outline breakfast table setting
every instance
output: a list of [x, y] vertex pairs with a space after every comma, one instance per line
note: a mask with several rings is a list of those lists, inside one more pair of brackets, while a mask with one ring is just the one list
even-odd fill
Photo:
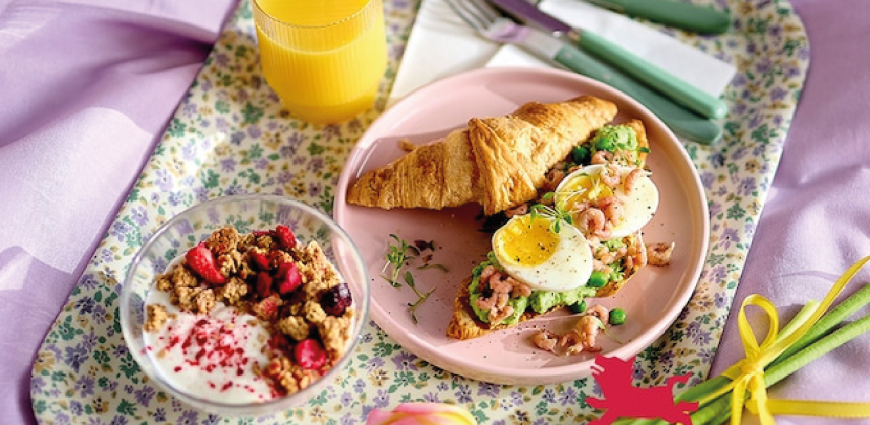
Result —
[[[535, 53], [521, 36], [477, 29], [464, 8], [478, 0], [382, 0], [386, 68], [377, 68], [375, 96], [364, 110], [332, 124], [303, 119], [283, 105], [298, 89], [277, 86], [266, 61], [261, 12], [256, 0], [119, 1], [97, 0], [0, 0], [0, 212], [0, 348], [0, 408], [3, 424], [362, 424], [405, 406], [422, 406], [418, 424], [447, 405], [467, 412], [465, 424], [584, 424], [603, 417], [587, 400], [608, 396], [591, 373], [595, 356], [548, 357], [514, 337], [489, 336], [480, 344], [444, 340], [443, 330], [453, 305], [451, 282], [462, 280], [469, 248], [481, 250], [472, 222], [477, 210], [462, 208], [443, 214], [391, 211], [373, 213], [347, 203], [347, 189], [362, 173], [401, 155], [400, 139], [420, 144], [439, 139], [474, 116], [506, 114], [528, 101], [552, 102], [585, 93], [614, 99], [622, 116], [643, 119], [651, 136], [649, 164], [663, 197], [649, 234], [678, 240], [672, 265], [648, 272], [615, 299], [629, 314], [625, 327], [615, 327], [602, 353], [631, 361], [633, 388], [665, 387], [678, 376], [688, 377], [674, 395], [730, 382], [728, 393], [745, 390], [751, 402], [721, 409], [701, 423], [728, 422], [797, 424], [870, 423], [870, 384], [864, 375], [870, 360], [870, 339], [863, 330], [870, 272], [862, 269], [870, 254], [868, 119], [870, 6], [865, 0], [661, 0], [727, 13], [724, 27], [681, 28], [667, 16], [648, 17], [602, 7], [597, 0], [490, 1], [503, 6], [522, 4], [568, 23], [598, 56]], [[240, 417], [182, 401], [145, 373], [128, 341], [123, 290], [132, 263], [152, 235], [185, 210], [216, 199], [247, 195], [292, 198], [334, 219], [357, 242], [371, 277], [370, 311], [339, 370], [298, 405]], [[383, 279], [385, 242], [395, 236], [434, 244], [432, 257], [451, 267], [415, 272], [420, 286], [446, 281], [429, 299]], [[598, 62], [638, 56], [669, 77], [639, 85], [638, 77]], [[828, 312], [845, 312], [825, 330], [836, 335], [803, 351], [790, 348]], [[666, 83], [679, 95], [701, 100], [694, 113], [665, 105]], [[776, 366], [797, 364], [783, 376], [776, 375]], [[776, 359], [783, 351], [806, 362]], [[518, 16], [499, 20], [515, 30]]]

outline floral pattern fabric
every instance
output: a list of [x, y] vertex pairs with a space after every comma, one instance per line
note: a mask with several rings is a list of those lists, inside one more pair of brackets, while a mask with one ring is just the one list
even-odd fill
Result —
[[[195, 204], [219, 196], [252, 192], [281, 194], [300, 199], [328, 213], [332, 211], [335, 187], [344, 163], [357, 140], [382, 111], [419, 5], [419, 0], [386, 0], [389, 62], [375, 109], [341, 125], [314, 126], [288, 117], [260, 73], [250, 0], [242, 0], [174, 115], [164, 135], [41, 346], [32, 370], [31, 397], [36, 416], [41, 424], [291, 424], [361, 424], [372, 408], [390, 408], [404, 401], [453, 402], [468, 408], [481, 424], [583, 423], [598, 416], [583, 400], [598, 393], [592, 378], [541, 386], [499, 386], [470, 380], [431, 365], [410, 354], [370, 321], [344, 375], [304, 406], [267, 417], [233, 418], [190, 409], [153, 385], [133, 360], [121, 334], [118, 303], [121, 284], [130, 261], [149, 234], [170, 217]], [[661, 385], [668, 376], [692, 373], [692, 385], [705, 379], [713, 360], [761, 210], [781, 156], [786, 134], [801, 92], [809, 60], [809, 47], [804, 27], [787, 0], [716, 0], [715, 7], [731, 9], [734, 24], [731, 32], [717, 36], [699, 36], [661, 28], [673, 36], [737, 65], [738, 74], [723, 95], [731, 109], [724, 123], [725, 139], [714, 146], [685, 145], [704, 183], [711, 216], [710, 250], [695, 293], [673, 326], [657, 342], [640, 353], [635, 364], [635, 386]]]

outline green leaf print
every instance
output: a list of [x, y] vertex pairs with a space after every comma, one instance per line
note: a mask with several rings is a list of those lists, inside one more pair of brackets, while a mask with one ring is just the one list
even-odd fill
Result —
[[263, 109], [254, 106], [248, 101], [242, 111], [244, 119], [243, 120], [243, 124], [256, 124], [259, 120], [264, 114]]
[[203, 187], [207, 189], [211, 189], [217, 187], [219, 183], [219, 175], [213, 170], [209, 169], [204, 173], [206, 174], [201, 176], [201, 180]]
[[125, 399], [122, 399], [117, 408], [117, 412], [121, 414], [130, 415], [135, 415], [137, 407], [136, 405], [129, 402]]
[[175, 138], [181, 138], [185, 133], [188, 126], [178, 118], [173, 118], [166, 132], [171, 136]]

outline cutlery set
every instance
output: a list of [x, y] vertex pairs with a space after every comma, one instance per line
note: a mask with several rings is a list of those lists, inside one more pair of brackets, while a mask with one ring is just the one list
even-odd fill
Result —
[[[717, 120], [725, 116], [728, 108], [723, 101], [678, 78], [596, 34], [573, 27], [540, 10], [527, 0], [446, 0], [448, 4], [465, 22], [482, 36], [498, 43], [516, 45], [537, 56], [557, 63], [573, 71], [617, 88], [646, 106], [681, 137], [703, 144], [712, 144], [721, 138], [722, 129]], [[673, 25], [685, 29], [706, 33], [717, 33], [727, 30], [730, 20], [729, 14], [714, 9], [671, 0], [590, 0], [595, 3], [633, 15]]]

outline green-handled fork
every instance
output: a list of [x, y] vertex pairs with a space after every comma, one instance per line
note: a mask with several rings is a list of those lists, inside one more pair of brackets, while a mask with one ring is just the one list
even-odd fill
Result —
[[704, 144], [712, 144], [722, 137], [722, 128], [717, 122], [707, 119], [688, 110], [634, 79], [588, 55], [562, 40], [536, 29], [519, 24], [512, 20], [503, 16], [495, 9], [483, 0], [445, 0], [462, 20], [484, 37], [495, 42], [515, 44], [535, 55], [547, 60], [553, 61], [578, 73], [607, 84], [623, 92], [645, 106], [657, 116], [677, 134], [685, 139]]

